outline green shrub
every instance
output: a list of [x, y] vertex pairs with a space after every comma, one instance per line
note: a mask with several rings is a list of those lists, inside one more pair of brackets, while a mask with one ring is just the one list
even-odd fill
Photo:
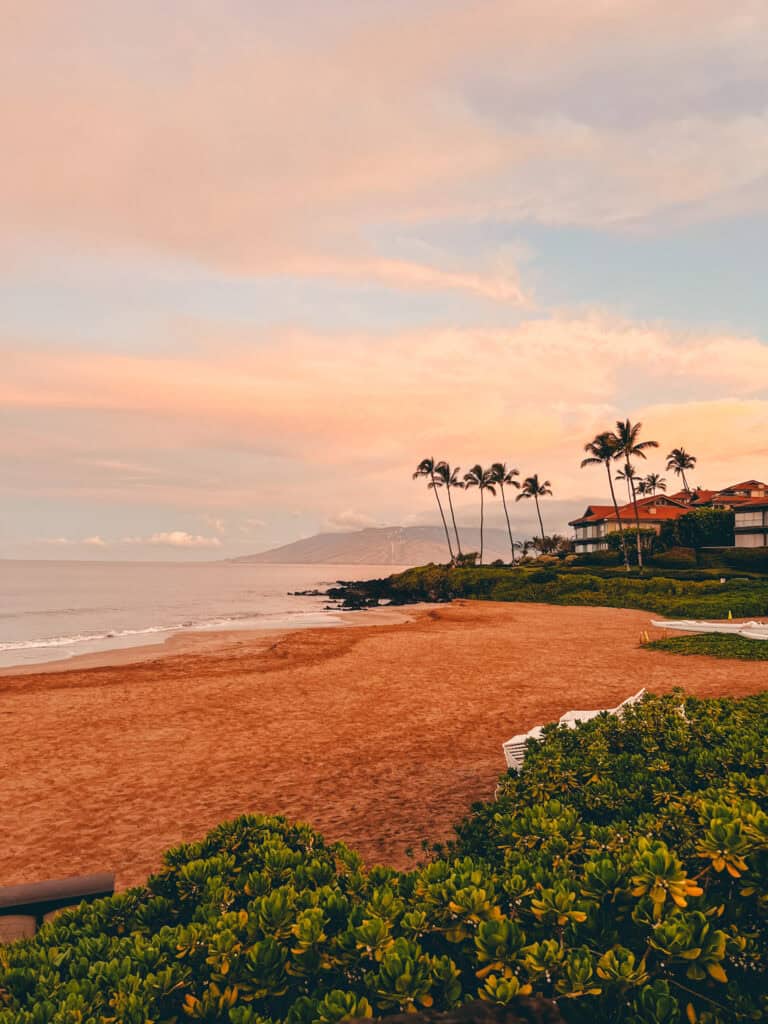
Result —
[[725, 547], [721, 548], [710, 548], [700, 549], [697, 553], [699, 567], [715, 570], [735, 570], [745, 573], [760, 575], [768, 574], [768, 548], [746, 548]]
[[655, 568], [664, 568], [695, 569], [697, 565], [696, 551], [692, 548], [682, 547], [673, 547], [668, 550], [652, 555], [649, 560], [649, 564]]
[[200, 841], [167, 852], [163, 869], [144, 886], [63, 914], [31, 940], [0, 948], [0, 1024], [66, 1024], [207, 1021], [213, 1024], [332, 1024], [356, 1016], [449, 1007], [476, 997], [503, 1005], [528, 992], [555, 998], [569, 1022], [637, 1024], [693, 1019], [709, 1024], [765, 1019], [768, 862], [767, 693], [744, 700], [698, 700], [677, 693], [630, 708], [622, 719], [604, 716], [571, 730], [549, 726], [542, 744], [531, 745], [521, 774], [503, 777], [496, 801], [478, 806], [458, 830], [449, 855], [405, 873], [382, 867], [364, 869], [358, 856], [341, 844], [328, 844], [309, 828], [274, 817], [249, 816], [221, 825]]
[[577, 564], [583, 565], [616, 566], [622, 563], [622, 556], [620, 551], [614, 550], [599, 550], [601, 551], [587, 552], [577, 555]]
[[722, 658], [755, 661], [768, 661], [768, 642], [738, 636], [719, 634], [698, 634], [694, 635], [669, 637], [646, 644], [647, 648], [683, 655], [704, 655]]
[[538, 602], [565, 605], [601, 606], [639, 609], [674, 618], [726, 618], [729, 612], [738, 617], [754, 617], [768, 614], [768, 578], [729, 579], [721, 584], [718, 570], [664, 570], [664, 575], [627, 574], [621, 569], [597, 568], [593, 570], [563, 566], [556, 562], [551, 566], [482, 567], [463, 569], [431, 565], [410, 569], [389, 579], [351, 584], [353, 599], [365, 604], [368, 594], [375, 600], [386, 598], [398, 604], [427, 601], [447, 601], [459, 598], [483, 600]]
[[730, 509], [706, 507], [692, 510], [674, 521], [667, 521], [662, 524], [659, 536], [659, 544], [663, 547], [689, 547], [697, 549], [704, 547], [728, 546], [733, 544], [734, 536], [734, 512]]

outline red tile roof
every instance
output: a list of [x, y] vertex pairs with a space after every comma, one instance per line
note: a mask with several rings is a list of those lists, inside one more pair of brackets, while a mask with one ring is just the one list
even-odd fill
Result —
[[761, 498], [746, 500], [739, 504], [738, 511], [756, 510], [761, 509], [768, 508], [768, 497], [764, 498]]

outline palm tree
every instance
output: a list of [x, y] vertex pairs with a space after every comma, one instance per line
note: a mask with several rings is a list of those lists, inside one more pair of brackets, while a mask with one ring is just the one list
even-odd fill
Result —
[[507, 485], [519, 489], [520, 485], [515, 478], [519, 476], [519, 471], [515, 468], [507, 468], [506, 463], [494, 463], [491, 468], [494, 478], [495, 483], [499, 485], [506, 520], [507, 524], [511, 550], [511, 561], [514, 566], [515, 562], [515, 548], [508, 511], [505, 498], [504, 486]]
[[540, 510], [539, 497], [548, 496], [552, 496], [551, 485], [549, 481], [540, 482], [537, 474], [534, 474], [524, 479], [521, 488], [516, 500], [534, 498], [541, 532], [542, 540], [544, 537], [544, 528]]
[[459, 479], [460, 467], [454, 467], [452, 470], [450, 466], [446, 461], [441, 461], [435, 466], [434, 473], [438, 486], [445, 486], [447, 491], [450, 511], [455, 536], [458, 556], [461, 556], [462, 552], [451, 495], [451, 488], [457, 488], [461, 489], [466, 485]]
[[484, 491], [488, 490], [491, 494], [495, 496], [495, 478], [492, 469], [484, 469], [481, 465], [477, 464], [469, 471], [464, 476], [464, 484], [466, 488], [479, 487], [481, 505], [480, 528], [480, 541], [479, 564], [483, 563], [483, 540], [484, 518]]
[[616, 479], [619, 480], [625, 481], [628, 495], [628, 503], [632, 504], [632, 497], [631, 482], [638, 479], [635, 467], [629, 464], [622, 469], [620, 469], [616, 474]]
[[690, 490], [685, 474], [685, 470], [689, 470], [695, 467], [697, 461], [696, 457], [686, 452], [684, 448], [680, 447], [672, 450], [667, 456], [666, 468], [681, 476], [684, 489], [689, 494]]
[[648, 493], [655, 495], [658, 491], [665, 492], [667, 488], [666, 480], [656, 473], [650, 473], [645, 476], [645, 481]]
[[581, 468], [591, 465], [601, 464], [605, 466], [608, 478], [611, 497], [619, 529], [623, 555], [626, 570], [629, 571], [630, 567], [623, 525], [619, 512], [611, 471], [611, 463], [615, 454], [610, 432], [604, 432], [599, 434], [590, 442], [584, 446], [584, 450], [589, 456], [581, 461]]
[[643, 565], [639, 512], [634, 482], [635, 472], [631, 462], [632, 457], [646, 459], [645, 449], [658, 447], [658, 441], [639, 441], [639, 437], [642, 426], [640, 422], [633, 424], [628, 420], [616, 422], [616, 433], [611, 436], [615, 442], [615, 459], [621, 459], [625, 460], [624, 476], [628, 483], [635, 514], [638, 565], [641, 570]]
[[425, 477], [429, 479], [428, 487], [434, 491], [445, 532], [451, 562], [455, 561], [449, 532], [439, 495], [438, 490], [441, 485], [436, 478], [436, 469], [437, 465], [433, 458], [425, 458], [419, 463], [415, 472], [413, 473], [412, 478], [416, 479], [420, 477]]
[[650, 489], [648, 485], [645, 477], [641, 477], [637, 480], [636, 487], [636, 493], [639, 495], [644, 496], [650, 493]]

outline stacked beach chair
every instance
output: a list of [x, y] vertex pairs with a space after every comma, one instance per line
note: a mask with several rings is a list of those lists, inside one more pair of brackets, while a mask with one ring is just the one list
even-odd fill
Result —
[[[502, 745], [507, 766], [512, 770], [519, 771], [523, 763], [527, 742], [531, 740], [540, 741], [544, 727], [540, 725], [534, 727], [525, 733], [515, 735]], [[559, 718], [558, 724], [568, 728], [575, 728], [579, 722], [585, 722], [602, 714], [620, 715], [627, 706], [639, 702], [645, 693], [645, 688], [642, 689], [613, 708], [580, 711], [576, 710], [568, 711]]]

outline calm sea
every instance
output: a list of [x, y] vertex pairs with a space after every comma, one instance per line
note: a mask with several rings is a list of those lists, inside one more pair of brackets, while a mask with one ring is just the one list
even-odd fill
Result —
[[341, 579], [365, 579], [388, 575], [399, 567], [377, 566], [260, 565], [240, 563], [151, 563], [0, 560], [0, 667], [40, 663], [81, 654], [153, 643], [171, 634], [187, 630], [205, 630], [333, 626], [341, 622], [337, 614], [325, 609], [326, 598], [290, 595], [294, 590], [324, 589]]

